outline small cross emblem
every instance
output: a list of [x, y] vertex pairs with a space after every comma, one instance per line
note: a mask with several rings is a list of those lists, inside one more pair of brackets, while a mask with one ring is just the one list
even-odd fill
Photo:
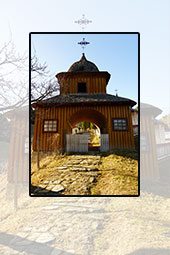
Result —
[[80, 44], [84, 52], [84, 50], [85, 46], [91, 43], [89, 41], [88, 43], [85, 39], [84, 37], [83, 40], [77, 43]]
[[116, 89], [115, 88], [116, 96], [118, 96], [118, 90]]
[[84, 31], [85, 26], [89, 24], [90, 23], [92, 23], [92, 21], [85, 18], [85, 15], [83, 14], [81, 19], [80, 19], [74, 22], [76, 23], [77, 23], [77, 24], [82, 26], [82, 31]]

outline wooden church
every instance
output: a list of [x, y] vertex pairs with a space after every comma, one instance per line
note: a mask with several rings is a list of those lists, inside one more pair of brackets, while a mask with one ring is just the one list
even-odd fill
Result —
[[107, 94], [107, 86], [111, 75], [106, 71], [99, 71], [98, 67], [93, 63], [87, 60], [85, 55], [83, 52], [81, 59], [71, 65], [67, 72], [58, 73], [56, 76], [60, 85], [60, 95], [32, 104], [32, 107], [35, 108], [35, 122], [33, 144], [33, 150], [48, 151], [55, 151], [57, 150], [71, 152], [83, 152], [88, 151], [88, 142], [82, 135], [72, 134], [72, 130], [75, 126], [77, 124], [84, 121], [91, 122], [99, 127], [101, 134], [101, 142], [100, 151], [107, 151], [116, 148], [123, 148], [134, 149], [134, 140], [132, 123], [131, 108], [137, 103], [129, 99]]

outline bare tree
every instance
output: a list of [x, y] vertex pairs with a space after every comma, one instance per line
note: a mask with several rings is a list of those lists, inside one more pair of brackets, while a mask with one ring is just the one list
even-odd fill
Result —
[[[17, 51], [14, 44], [11, 40], [8, 42], [3, 44], [0, 48], [0, 107], [0, 111], [3, 112], [19, 108], [24, 105], [28, 104], [29, 94], [28, 56], [26, 54], [20, 55]], [[55, 77], [51, 75], [49, 71], [46, 63], [40, 64], [35, 54], [34, 55], [31, 60], [31, 101], [36, 102], [44, 99], [54, 94], [58, 94], [59, 86]]]
[[27, 102], [28, 102], [28, 68], [26, 68], [26, 63], [28, 58], [27, 58], [24, 53], [22, 56], [18, 54], [14, 45], [11, 39], [8, 43], [4, 43], [0, 48], [0, 89], [1, 87], [0, 94], [0, 111], [5, 111], [14, 109], [19, 107], [23, 105]]
[[31, 101], [32, 103], [40, 101], [44, 99], [58, 94], [59, 92], [59, 85], [54, 75], [50, 74], [48, 67], [46, 63], [41, 64], [38, 59], [36, 55], [36, 53], [35, 52], [32, 58], [31, 56]]

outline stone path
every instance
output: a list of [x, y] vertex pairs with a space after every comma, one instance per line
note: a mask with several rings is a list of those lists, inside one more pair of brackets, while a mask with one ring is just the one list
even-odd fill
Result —
[[[38, 218], [36, 217], [37, 213], [35, 209], [32, 213], [33, 217], [31, 222], [26, 221], [26, 223], [27, 227], [21, 227], [20, 231], [15, 235], [0, 235], [1, 243], [7, 242], [1, 249], [0, 254], [20, 254], [25, 255], [29, 254], [54, 255], [89, 255], [93, 254], [94, 244], [95, 237], [102, 233], [105, 220], [107, 220], [109, 216], [109, 212], [105, 210], [105, 206], [108, 202], [108, 198], [99, 200], [94, 198], [91, 200], [84, 198], [72, 198], [70, 199], [62, 197], [64, 198], [59, 198], [48, 205], [41, 206], [41, 212]], [[26, 220], [27, 216], [22, 215]]]
[[0, 220], [1, 218], [0, 247], [0, 254], [11, 255], [15, 254], [24, 255], [57, 255], [102, 255], [110, 255], [114, 254], [119, 255], [127, 255], [166, 254], [170, 254], [170, 217], [169, 213], [170, 209], [170, 200], [169, 192], [166, 197], [146, 192], [141, 192], [141, 196], [137, 198], [124, 198], [116, 197], [112, 198], [100, 197], [97, 198], [93, 197], [57, 197], [51, 198], [47, 197], [37, 198], [28, 197], [28, 192], [19, 199], [19, 207], [16, 212], [13, 208], [13, 201], [6, 200], [5, 193], [3, 190], [0, 194], [1, 203]]
[[48, 177], [48, 179], [47, 180], [43, 180], [41, 184], [35, 189], [34, 188], [33, 194], [50, 195], [89, 195], [90, 193], [90, 189], [97, 180], [97, 178], [100, 174], [98, 171], [98, 166], [99, 166], [101, 162], [101, 157], [99, 156], [87, 155], [73, 155], [68, 157], [68, 161], [63, 164], [62, 166], [56, 167], [52, 176]]

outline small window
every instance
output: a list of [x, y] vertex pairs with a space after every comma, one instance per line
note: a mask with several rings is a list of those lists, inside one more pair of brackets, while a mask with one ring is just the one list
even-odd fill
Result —
[[78, 91], [77, 89], [78, 93], [87, 93], [86, 83], [82, 82], [79, 82], [78, 85]]
[[127, 119], [113, 119], [113, 130], [116, 131], [127, 131], [128, 130]]
[[44, 132], [57, 132], [57, 120], [44, 120]]

